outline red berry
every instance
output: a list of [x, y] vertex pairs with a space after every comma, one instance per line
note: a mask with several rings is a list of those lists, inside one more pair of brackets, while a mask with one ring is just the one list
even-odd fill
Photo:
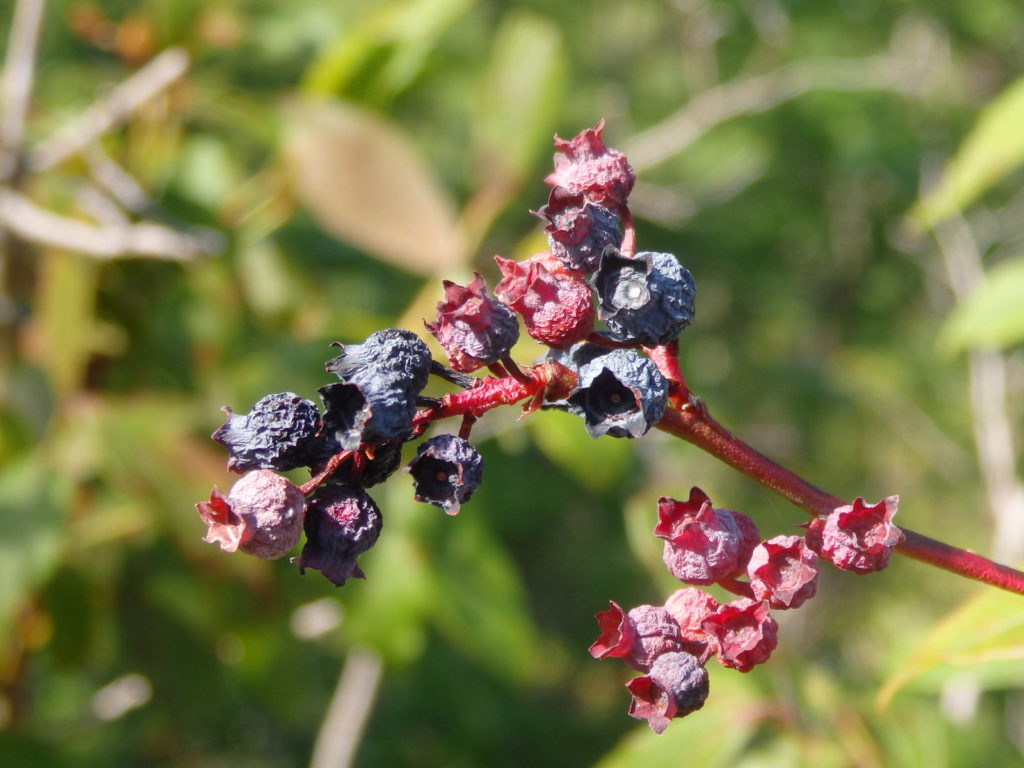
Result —
[[619, 151], [606, 147], [601, 137], [604, 126], [603, 119], [592, 129], [586, 129], [569, 141], [555, 137], [555, 146], [559, 153], [554, 156], [555, 170], [544, 179], [550, 187], [563, 187], [572, 195], [584, 194], [591, 201], [609, 206], [624, 206], [635, 182], [635, 174], [624, 155]]
[[824, 519], [817, 518], [808, 526], [807, 543], [812, 549], [839, 568], [861, 574], [876, 572], [886, 567], [890, 559], [893, 548], [904, 540], [905, 536], [898, 526], [891, 522], [897, 511], [899, 497], [894, 495], [886, 498], [876, 504], [867, 504], [859, 496], [852, 504], [839, 507]]
[[435, 336], [447, 353], [452, 368], [465, 374], [496, 362], [507, 354], [518, 338], [519, 328], [515, 315], [511, 309], [488, 295], [483, 278], [477, 273], [466, 288], [447, 280], [443, 281], [445, 299], [437, 304], [437, 318], [435, 323], [424, 322], [427, 330]]
[[688, 587], [676, 591], [666, 600], [664, 607], [680, 627], [681, 646], [684, 651], [693, 655], [703, 662], [711, 655], [707, 635], [703, 627], [703, 622], [720, 608], [720, 603], [711, 595], [695, 587]]
[[629, 666], [640, 671], [647, 671], [656, 658], [662, 654], [680, 650], [680, 628], [670, 614], [662, 607], [647, 605], [636, 606], [625, 615], [617, 604], [610, 601], [610, 610], [595, 615], [601, 629], [601, 636], [590, 646], [590, 653], [594, 658], [619, 657]]
[[554, 348], [563, 349], [586, 338], [593, 329], [595, 314], [590, 286], [582, 280], [564, 273], [554, 275], [539, 261], [532, 258], [524, 262], [517, 262], [496, 256], [495, 259], [504, 277], [495, 287], [494, 294], [523, 317], [526, 329], [530, 336], [543, 344]]
[[709, 499], [699, 488], [694, 487], [687, 502], [681, 502], [664, 496], [659, 500], [658, 509], [659, 521], [654, 530], [654, 535], [665, 540], [663, 560], [671, 573], [686, 584], [704, 585], [711, 584], [729, 576], [737, 569], [743, 537], [731, 510], [713, 508]]
[[781, 609], [796, 608], [815, 595], [818, 575], [816, 554], [808, 547], [803, 536], [777, 536], [758, 545], [749, 560], [747, 570], [755, 599], [767, 601], [772, 608]]
[[777, 644], [778, 625], [770, 615], [768, 603], [744, 598], [724, 605], [703, 622], [703, 627], [708, 636], [711, 648], [723, 666], [736, 669], [741, 672], [748, 672], [756, 665], [767, 660]]

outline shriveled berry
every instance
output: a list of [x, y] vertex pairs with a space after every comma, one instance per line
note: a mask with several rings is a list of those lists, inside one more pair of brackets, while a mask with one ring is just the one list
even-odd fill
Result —
[[[345, 457], [330, 476], [330, 481], [352, 487], [366, 488], [376, 485], [384, 481], [397, 470], [401, 463], [401, 442], [393, 441], [372, 445], [372, 456], [366, 451], [366, 447]], [[311, 467], [313, 474], [317, 474], [324, 469], [325, 462], [343, 449], [335, 442], [331, 447], [324, 451], [320, 462]]]
[[632, 668], [642, 671], [648, 670], [656, 658], [662, 654], [680, 649], [680, 627], [666, 609], [660, 606], [640, 605], [624, 614], [617, 604], [610, 600], [610, 610], [595, 615], [602, 633], [589, 649], [593, 658], [619, 657]]
[[496, 256], [495, 259], [504, 277], [495, 287], [495, 296], [508, 305], [523, 317], [526, 329], [530, 336], [543, 344], [556, 348], [565, 348], [586, 338], [593, 329], [595, 314], [592, 289], [584, 281], [566, 274], [551, 274], [540, 261], [517, 262]]
[[894, 495], [886, 498], [876, 504], [867, 504], [859, 496], [852, 504], [839, 507], [824, 519], [816, 518], [807, 528], [807, 544], [816, 552], [840, 569], [863, 574], [879, 571], [888, 565], [894, 547], [905, 539], [905, 535], [892, 521], [897, 511], [899, 497]]
[[598, 317], [607, 324], [612, 338], [618, 341], [634, 341], [645, 346], [656, 346], [672, 342], [693, 319], [696, 287], [690, 272], [681, 265], [673, 254], [642, 252], [629, 259], [613, 249], [607, 249], [602, 256], [599, 269], [591, 279], [599, 297]]
[[218, 543], [222, 550], [228, 552], [239, 551], [265, 559], [277, 559], [288, 553], [297, 543], [302, 531], [305, 498], [300, 490], [284, 477], [268, 470], [256, 470], [245, 475], [236, 482], [225, 497], [216, 487], [212, 491], [209, 500], [195, 505], [208, 530], [204, 540], [210, 543]]
[[762, 543], [755, 548], [747, 566], [747, 570], [755, 599], [767, 601], [771, 608], [780, 609], [797, 608], [816, 593], [818, 570], [816, 563], [818, 557], [806, 544], [804, 537], [795, 536], [777, 536]]
[[460, 505], [469, 499], [483, 480], [483, 458], [468, 440], [452, 434], [439, 434], [418, 445], [417, 455], [405, 469], [413, 476], [416, 500], [429, 503], [442, 508], [448, 515], [456, 515], [460, 510]]
[[322, 433], [337, 442], [343, 449], [352, 450], [358, 447], [360, 443], [380, 443], [404, 437], [408, 434], [416, 409], [415, 396], [402, 386], [386, 379], [379, 379], [356, 383], [336, 382], [319, 388], [318, 392], [324, 404], [323, 425]]
[[235, 414], [228, 406], [223, 408], [228, 420], [211, 435], [212, 439], [229, 449], [228, 469], [240, 473], [255, 469], [270, 469], [285, 471], [309, 464], [316, 452], [315, 437], [320, 427], [320, 414], [314, 403], [290, 392], [267, 395], [260, 399], [247, 414]]
[[533, 213], [547, 222], [545, 227], [551, 252], [567, 269], [587, 275], [597, 269], [603, 252], [608, 246], [618, 250], [623, 236], [619, 228], [619, 217], [615, 212], [601, 205], [587, 200], [584, 195], [571, 193], [563, 187], [556, 187], [550, 192], [547, 204]]
[[748, 672], [756, 665], [767, 660], [777, 645], [778, 624], [770, 615], [768, 602], [743, 598], [722, 606], [702, 623], [709, 639], [711, 647], [723, 666], [736, 669], [741, 672]]
[[743, 539], [731, 510], [713, 508], [709, 499], [700, 489], [695, 487], [691, 491], [689, 499], [683, 502], [666, 497], [659, 498], [658, 507], [659, 520], [653, 535], [664, 540], [663, 559], [668, 569], [675, 577], [688, 584], [703, 585], [711, 584], [729, 576], [737, 570], [740, 550]]
[[711, 655], [707, 635], [703, 628], [703, 621], [714, 613], [720, 607], [720, 603], [711, 595], [695, 587], [687, 587], [676, 591], [666, 600], [664, 607], [680, 627], [680, 637], [682, 650], [693, 655], [703, 662]]
[[590, 200], [610, 206], [624, 206], [635, 183], [635, 174], [622, 152], [606, 147], [601, 137], [604, 127], [603, 119], [592, 129], [586, 129], [569, 141], [555, 137], [555, 147], [559, 151], [554, 158], [555, 170], [544, 179], [550, 187], [565, 187], [570, 194], [583, 194]]
[[647, 675], [632, 679], [626, 686], [632, 695], [629, 715], [637, 719], [645, 719], [655, 733], [660, 734], [666, 729], [671, 719], [684, 716], [700, 709], [704, 704], [709, 692], [709, 680], [707, 672], [698, 659], [685, 652], [669, 652], [656, 658]]
[[587, 344], [576, 346], [556, 359], [571, 368], [575, 362], [582, 361], [577, 368], [578, 386], [563, 403], [551, 403], [551, 407], [562, 408], [583, 417], [588, 434], [595, 438], [605, 434], [615, 437], [632, 438], [640, 437], [661, 419], [665, 409], [668, 386], [666, 381], [652, 361], [631, 349], [610, 350]]
[[400, 386], [410, 397], [417, 394], [426, 386], [431, 364], [431, 355], [426, 343], [411, 331], [393, 328], [374, 332], [361, 344], [341, 344], [341, 354], [327, 362], [325, 367], [327, 371], [336, 375], [343, 381], [364, 385], [384, 379], [393, 387]]
[[426, 329], [435, 336], [448, 355], [451, 367], [456, 371], [468, 373], [495, 362], [506, 355], [518, 339], [519, 329], [515, 314], [511, 309], [488, 295], [482, 275], [477, 274], [466, 288], [450, 281], [444, 280], [445, 300], [438, 303], [436, 323], [425, 322]]
[[348, 578], [366, 578], [357, 564], [357, 557], [374, 545], [379, 536], [383, 523], [379, 508], [365, 491], [340, 485], [322, 485], [308, 501], [305, 525], [307, 541], [299, 557], [295, 560], [301, 574], [308, 568], [319, 570], [334, 586], [342, 586]]

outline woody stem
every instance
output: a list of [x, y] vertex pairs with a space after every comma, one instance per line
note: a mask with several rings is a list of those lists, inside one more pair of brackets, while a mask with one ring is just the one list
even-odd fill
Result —
[[[780, 495], [812, 516], [827, 515], [846, 502], [821, 490], [794, 473], [772, 461], [724, 428], [711, 417], [703, 403], [692, 397], [690, 402], [681, 408], [668, 407], [657, 428], [695, 445]], [[994, 562], [976, 554], [930, 538], [907, 529], [902, 529], [906, 538], [895, 550], [899, 553], [970, 579], [1024, 595], [1024, 572]]]

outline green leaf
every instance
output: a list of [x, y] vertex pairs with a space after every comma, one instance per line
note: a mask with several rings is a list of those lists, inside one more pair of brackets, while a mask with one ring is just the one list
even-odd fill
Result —
[[312, 62], [304, 78], [303, 90], [310, 95], [355, 97], [354, 91], [357, 83], [362, 85], [363, 101], [375, 104], [387, 103], [412, 83], [422, 70], [443, 31], [473, 5], [473, 0], [420, 0], [416, 2], [393, 3], [378, 9], [353, 28], [347, 29]]
[[551, 411], [527, 420], [534, 441], [547, 458], [564, 470], [589, 490], [596, 492], [607, 490], [619, 484], [630, 464], [631, 441], [604, 436], [596, 439], [588, 435], [580, 418], [566, 413]]
[[960, 674], [967, 669], [982, 676], [985, 666], [1009, 663], [1017, 667], [1024, 658], [1024, 597], [1009, 592], [993, 590], [989, 588], [962, 604], [929, 631], [886, 680], [877, 696], [877, 706], [881, 709], [886, 708], [894, 695], [911, 681], [929, 672], [936, 672], [944, 677]]
[[549, 658], [543, 653], [535, 625], [527, 609], [526, 591], [515, 567], [494, 537], [483, 518], [468, 511], [443, 533], [444, 544], [436, 559], [440, 603], [435, 609], [438, 625], [452, 643], [492, 672], [513, 683], [530, 682], [548, 670], [540, 664]]
[[476, 102], [477, 152], [485, 166], [520, 183], [532, 169], [539, 155], [550, 151], [552, 135], [564, 95], [566, 66], [561, 35], [555, 25], [543, 18], [527, 13], [510, 14], [503, 22], [496, 35], [480, 98]]
[[1024, 255], [1004, 262], [987, 272], [984, 282], [977, 286], [968, 297], [951, 312], [940, 331], [939, 342], [943, 347], [952, 352], [971, 347], [994, 346], [1009, 346], [1024, 340]]
[[307, 205], [325, 230], [390, 263], [421, 274], [452, 270], [466, 257], [456, 223], [452, 202], [412, 143], [394, 123], [349, 104], [337, 103], [299, 103], [292, 108], [285, 148], [286, 168], [298, 197]]
[[909, 216], [920, 226], [930, 228], [949, 216], [964, 209], [989, 188], [1024, 162], [1024, 77], [1020, 77], [1009, 86], [986, 107], [946, 168], [938, 185], [914, 206]]

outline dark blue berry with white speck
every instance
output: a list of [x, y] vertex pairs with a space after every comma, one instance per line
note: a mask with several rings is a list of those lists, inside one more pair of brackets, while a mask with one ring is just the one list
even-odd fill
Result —
[[656, 346], [672, 342], [692, 320], [694, 313], [695, 284], [689, 271], [680, 264], [674, 255], [666, 253], [640, 252], [633, 258], [626, 257], [609, 248], [601, 258], [600, 266], [591, 280], [599, 296], [598, 317], [608, 325], [611, 338], [617, 341], [634, 341], [645, 346]]
[[582, 344], [574, 347], [558, 361], [577, 369], [579, 380], [578, 386], [563, 403], [551, 404], [581, 416], [590, 435], [595, 438], [605, 434], [615, 437], [628, 438], [640, 437], [659, 421], [665, 410], [668, 384], [652, 361], [632, 349], [610, 350], [591, 344]]
[[472, 444], [468, 440], [452, 434], [439, 434], [418, 445], [417, 455], [405, 469], [413, 476], [416, 500], [433, 504], [441, 508], [449, 515], [458, 514], [461, 504], [467, 501], [483, 480], [483, 459]]
[[314, 460], [316, 437], [321, 421], [319, 412], [314, 403], [290, 392], [267, 395], [260, 399], [247, 414], [237, 414], [227, 407], [223, 409], [227, 415], [227, 422], [211, 435], [212, 439], [227, 448], [230, 454], [228, 465], [229, 470], [241, 473], [256, 469], [268, 469], [284, 471], [307, 465]]
[[357, 557], [374, 545], [379, 536], [383, 522], [380, 510], [370, 496], [360, 489], [331, 484], [322, 486], [307, 500], [304, 527], [307, 539], [300, 556], [296, 560], [301, 574], [308, 568], [318, 570], [337, 587], [343, 585], [348, 578], [366, 578], [356, 561]]
[[404, 437], [408, 434], [416, 408], [415, 397], [399, 384], [382, 379], [367, 381], [363, 384], [339, 382], [320, 387], [318, 391], [324, 404], [323, 434], [338, 443], [343, 450], [354, 450], [361, 443], [376, 444]]

